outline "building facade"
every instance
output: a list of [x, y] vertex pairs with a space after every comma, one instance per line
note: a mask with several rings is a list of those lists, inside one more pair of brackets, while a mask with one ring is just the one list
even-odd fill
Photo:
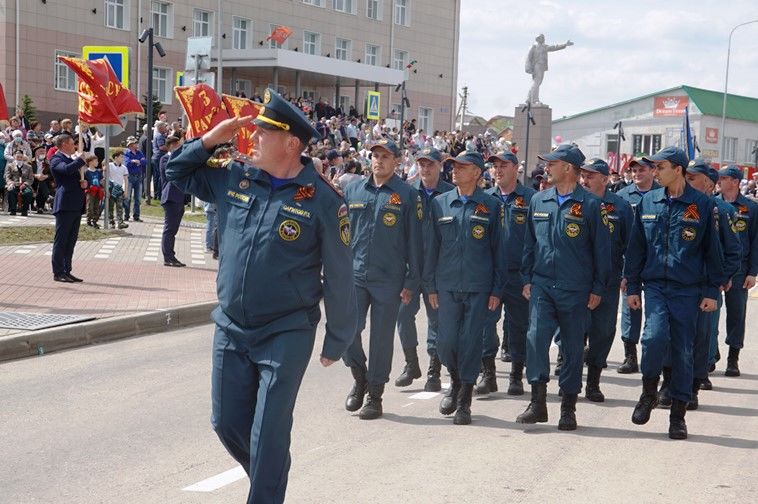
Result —
[[[76, 79], [72, 72], [55, 60], [58, 55], [81, 56], [83, 46], [126, 46], [129, 50], [129, 88], [142, 99], [147, 90], [147, 44], [137, 41], [144, 28], [154, 28], [155, 40], [165, 49], [165, 58], [155, 53], [152, 87], [172, 119], [180, 117], [180, 109], [172, 88], [184, 77], [185, 85], [193, 81], [192, 72], [185, 72], [188, 37], [213, 36], [210, 58], [211, 73], [221, 73], [222, 92], [232, 94], [241, 89], [249, 97], [270, 86], [294, 96], [324, 99], [346, 111], [352, 106], [362, 112], [368, 91], [381, 91], [380, 116], [400, 116], [401, 93], [394, 90], [405, 79], [409, 105], [405, 110], [405, 118], [415, 118], [424, 130], [450, 129], [454, 120], [457, 72], [460, 0], [37, 0], [0, 0], [0, 32], [6, 48], [0, 55], [0, 77], [11, 110], [18, 97], [29, 94], [43, 121], [63, 116], [74, 117], [77, 108]], [[292, 29], [292, 35], [281, 45], [267, 38], [278, 25]]]
[[[683, 144], [685, 106], [689, 109], [690, 129], [699, 150], [698, 156], [706, 157], [715, 167], [721, 164], [737, 164], [750, 172], [754, 171], [758, 145], [758, 98], [728, 94], [722, 149], [722, 124], [723, 92], [712, 91], [683, 85], [597, 109], [554, 120], [552, 124], [552, 134], [563, 138], [563, 142], [576, 142], [587, 157], [600, 157], [608, 160], [612, 167], [616, 166], [616, 151], [620, 151], [621, 164], [627, 163], [632, 155], [640, 153], [651, 154], [663, 147]], [[618, 131], [613, 127], [621, 121], [625, 139], [621, 140], [620, 150], [618, 144]]]

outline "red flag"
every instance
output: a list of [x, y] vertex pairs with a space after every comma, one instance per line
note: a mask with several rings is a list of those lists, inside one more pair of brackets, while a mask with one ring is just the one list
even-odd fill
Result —
[[105, 66], [97, 60], [90, 61], [78, 58], [59, 56], [60, 60], [75, 72], [79, 79], [78, 89], [79, 99], [79, 107], [78, 114], [79, 120], [90, 125], [100, 125], [121, 124], [118, 114], [106, 90], [108, 82], [108, 73]]
[[174, 88], [177, 96], [183, 108], [189, 119], [189, 127], [187, 135], [188, 139], [199, 137], [225, 119], [229, 118], [229, 116], [224, 108], [221, 100], [212, 87], [204, 83], [191, 86], [178, 86]]
[[112, 101], [118, 115], [137, 114], [144, 114], [144, 110], [137, 98], [132, 92], [123, 87], [115, 72], [106, 57], [98, 60], [94, 60], [94, 62], [102, 62], [105, 67], [108, 74], [108, 81], [106, 87], [107, 94]]
[[2, 84], [0, 84], [0, 120], [9, 120], [8, 108], [3, 89]]
[[[227, 111], [230, 117], [242, 117], [249, 116], [256, 117], [259, 112], [259, 107], [253, 104], [251, 100], [244, 98], [240, 98], [224, 94], [222, 98]], [[252, 135], [255, 130], [255, 125], [251, 123], [242, 127], [237, 135], [237, 139], [236, 146], [239, 153], [248, 156], [252, 156], [254, 147]]]
[[273, 40], [281, 46], [286, 40], [293, 32], [289, 27], [283, 26], [277, 26], [267, 38], [267, 40]]

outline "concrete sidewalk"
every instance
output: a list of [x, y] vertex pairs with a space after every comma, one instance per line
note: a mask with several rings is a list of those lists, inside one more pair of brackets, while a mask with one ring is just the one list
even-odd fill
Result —
[[[14, 312], [70, 314], [95, 317], [96, 321], [36, 331], [0, 328], [0, 360], [12, 358], [99, 341], [208, 321], [208, 315], [216, 301], [215, 282], [217, 264], [205, 250], [203, 228], [183, 226], [179, 231], [175, 248], [178, 259], [188, 264], [185, 268], [164, 267], [160, 248], [162, 223], [153, 220], [142, 223], [131, 222], [128, 229], [103, 240], [78, 242], [73, 261], [73, 273], [85, 281], [78, 284], [53, 282], [51, 264], [51, 243], [0, 247], [0, 262], [3, 272], [3, 287], [0, 291], [0, 312]], [[51, 216], [36, 216], [25, 219], [39, 225], [52, 220]]]

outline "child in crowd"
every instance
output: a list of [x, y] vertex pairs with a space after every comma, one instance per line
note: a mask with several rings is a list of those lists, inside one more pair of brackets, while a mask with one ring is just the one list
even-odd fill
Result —
[[111, 226], [115, 226], [114, 219], [114, 205], [118, 224], [118, 229], [124, 229], [129, 227], [124, 221], [124, 199], [128, 189], [128, 168], [123, 164], [124, 154], [122, 151], [116, 151], [112, 157], [112, 161], [109, 165], [108, 170], [109, 192], [109, 216]]
[[101, 202], [104, 198], [103, 183], [103, 174], [98, 165], [98, 159], [96, 155], [92, 154], [85, 154], [84, 157], [86, 169], [84, 173], [84, 177], [88, 184], [86, 191], [86, 203], [87, 225], [96, 228], [100, 227], [98, 223], [101, 209]]

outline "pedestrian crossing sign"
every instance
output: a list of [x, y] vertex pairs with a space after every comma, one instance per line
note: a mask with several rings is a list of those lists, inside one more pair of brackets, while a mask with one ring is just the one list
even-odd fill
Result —
[[380, 120], [380, 97], [381, 93], [376, 91], [368, 91], [367, 99], [366, 112], [366, 118], [372, 120]]
[[129, 47], [125, 46], [82, 46], [82, 58], [88, 60], [93, 60], [102, 58], [106, 58], [109, 62], [116, 76], [119, 80], [124, 88], [129, 89]]
[[175, 85], [178, 86], [184, 86], [185, 79], [184, 76], [184, 72], [182, 71], [177, 71], [176, 74], [176, 80]]

